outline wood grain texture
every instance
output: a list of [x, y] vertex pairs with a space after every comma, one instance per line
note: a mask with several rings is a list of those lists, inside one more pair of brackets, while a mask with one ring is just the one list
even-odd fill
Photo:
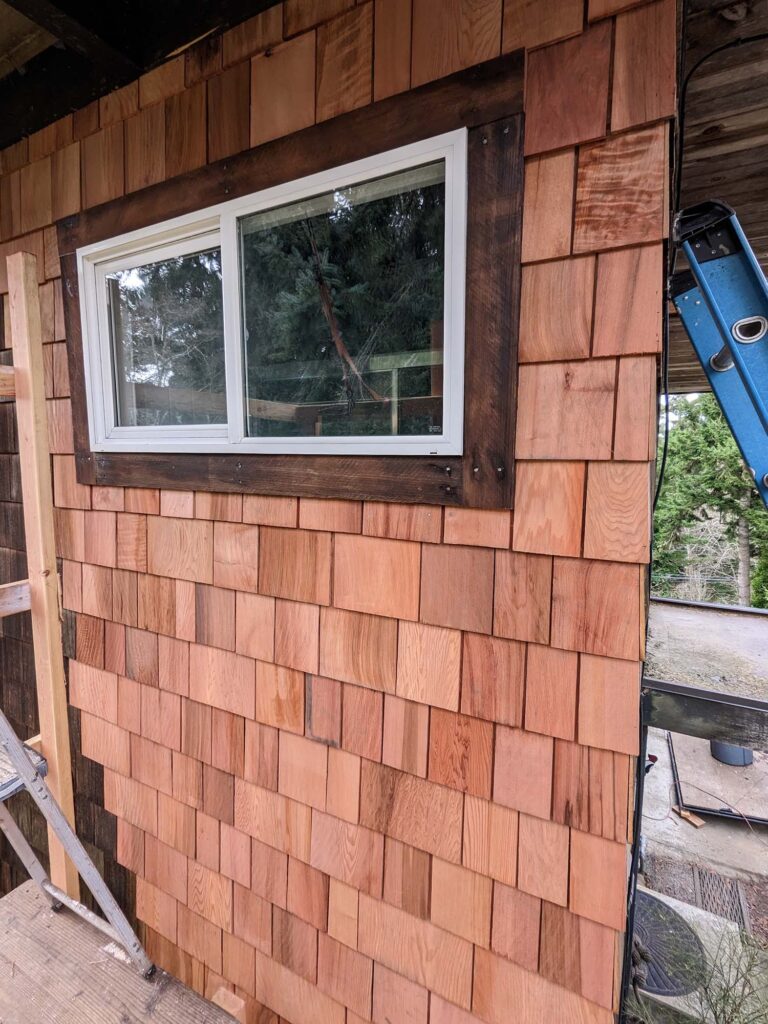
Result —
[[333, 580], [334, 605], [348, 610], [403, 619], [414, 619], [418, 618], [421, 553], [418, 544], [352, 535], [336, 535], [334, 549]]
[[614, 1016], [611, 1012], [592, 1003], [513, 963], [478, 948], [475, 962], [473, 1007], [483, 1020], [492, 1024], [503, 1024], [507, 1020], [510, 1006], [516, 1006], [522, 1020], [532, 1024], [546, 1024], [551, 1020], [565, 1019], [574, 1024], [611, 1024]]
[[531, 48], [579, 34], [583, 28], [583, 5], [581, 0], [564, 0], [551, 4], [543, 4], [536, 0], [503, 0], [503, 52], [509, 52], [522, 47]]
[[283, 29], [286, 36], [291, 36], [335, 17], [354, 5], [354, 0], [285, 0], [283, 7], [284, 12]]
[[660, 0], [628, 12], [616, 18], [616, 35], [614, 56], [611, 125], [612, 131], [620, 131], [633, 126], [674, 116], [676, 92], [676, 58], [677, 12], [674, 0]]
[[423, 777], [427, 775], [428, 740], [430, 716], [429, 708], [425, 705], [403, 700], [388, 694], [384, 702], [384, 710], [382, 760], [385, 765]]
[[446, 544], [454, 544], [496, 548], [509, 548], [511, 515], [506, 511], [449, 508], [445, 508], [444, 540]]
[[248, 148], [250, 136], [250, 68], [247, 62], [243, 61], [212, 77], [207, 84], [207, 131], [208, 159], [214, 161], [230, 156]]
[[539, 643], [549, 643], [550, 618], [552, 559], [544, 556], [522, 554], [515, 552], [497, 552], [494, 594], [494, 634], [513, 639], [533, 641]]
[[374, 0], [374, 69], [373, 92], [374, 100], [378, 100], [406, 90], [410, 87], [411, 75], [411, 23], [412, 5], [411, 0]]
[[[514, 373], [515, 359], [508, 340], [516, 336], [518, 278], [503, 271], [519, 237], [521, 124], [513, 115], [521, 109], [521, 60], [518, 54], [487, 61], [435, 83], [370, 104], [299, 132], [285, 122], [274, 102], [274, 92], [253, 81], [278, 59], [282, 46], [254, 58], [252, 72], [252, 143], [264, 145], [150, 187], [104, 216], [105, 206], [91, 212], [87, 223], [70, 219], [60, 225], [67, 303], [66, 317], [73, 394], [84, 394], [76, 273], [72, 251], [87, 238], [92, 241], [254, 191], [422, 138], [426, 107], [433, 132], [487, 125], [470, 139], [470, 202], [477, 206], [469, 234], [467, 329], [488, 345], [484, 365], [494, 367], [491, 374], [481, 372], [477, 359], [466, 361], [467, 399], [465, 413], [465, 455], [437, 461], [428, 457], [347, 458], [305, 456], [299, 463], [287, 456], [175, 456], [90, 453], [84, 403], [75, 403], [78, 468], [82, 480], [104, 485], [156, 484], [163, 487], [372, 499], [397, 497], [406, 501], [460, 504], [497, 508], [511, 502]], [[293, 117], [302, 105], [296, 98], [294, 76], [288, 75], [290, 87], [276, 93], [288, 97], [285, 117]], [[260, 114], [258, 95], [269, 96], [267, 113]], [[166, 119], [170, 110], [183, 101], [174, 96], [166, 101]], [[309, 45], [301, 35], [284, 46]], [[194, 163], [197, 144], [192, 140], [187, 148]], [[314, 73], [309, 81], [314, 119]], [[271, 141], [253, 135], [263, 129]], [[279, 114], [280, 124], [268, 123]], [[298, 61], [302, 74], [307, 61]]]
[[[38, 1024], [56, 1018], [64, 1022], [115, 1024], [131, 1012], [138, 1021], [156, 1019], [159, 1024], [176, 1024], [194, 1017], [202, 1024], [224, 1024], [232, 1018], [162, 972], [150, 986], [129, 966], [112, 957], [102, 965], [102, 977], [109, 977], [106, 986], [99, 984], [96, 991], [77, 977], [89, 974], [86, 969], [94, 958], [101, 956], [100, 948], [103, 943], [97, 932], [71, 913], [57, 917], [50, 912], [44, 897], [31, 881], [14, 891], [3, 905], [3, 913], [16, 923], [13, 928], [4, 928], [4, 934], [12, 937], [12, 949], [2, 954], [18, 960], [18, 965], [0, 995], [3, 1016], [9, 1021], [20, 1020], [18, 1009], [23, 1006], [25, 1024]], [[136, 895], [141, 909], [166, 931], [175, 932], [175, 902], [144, 882]]]
[[139, 112], [125, 123], [125, 162], [126, 192], [132, 192], [163, 180], [166, 174], [165, 155], [165, 108], [163, 104], [156, 104]]
[[493, 0], [420, 0], [414, 0], [413, 19], [412, 83], [416, 86], [496, 56], [500, 52], [501, 6]]
[[[611, 23], [604, 22], [572, 39], [534, 51], [528, 57], [526, 89], [526, 116], [525, 149], [527, 156], [604, 137], [606, 130], [610, 76], [612, 29]], [[580, 84], [574, 89], [575, 79]]]
[[554, 745], [551, 737], [517, 729], [499, 727], [497, 731], [494, 762], [493, 797], [496, 802], [519, 811], [546, 819], [550, 816], [552, 793], [553, 755]]
[[661, 314], [663, 279], [662, 248], [659, 244], [603, 253], [598, 257], [598, 267], [593, 345], [593, 355], [598, 356], [658, 353], [661, 347]]
[[637, 566], [618, 563], [557, 558], [554, 565], [552, 603], [552, 644], [558, 647], [588, 653], [635, 660], [639, 655], [640, 633], [640, 593]]
[[526, 654], [524, 643], [475, 634], [465, 634], [463, 643], [462, 670], [461, 711], [465, 714], [509, 725], [522, 725]]
[[377, 897], [381, 895], [384, 864], [384, 837], [375, 831], [339, 820], [329, 815], [313, 812], [310, 862], [313, 867], [360, 891]]
[[516, 504], [513, 520], [513, 548], [517, 551], [546, 554], [580, 555], [584, 509], [585, 467], [581, 462], [521, 462], [517, 463]]
[[605, 927], [570, 913], [563, 908], [550, 904], [543, 904], [541, 935], [541, 974], [557, 984], [609, 1010], [613, 1010], [614, 964], [616, 933]]
[[434, 857], [432, 867], [432, 923], [477, 945], [488, 948], [490, 944], [492, 889], [492, 879]]
[[568, 256], [571, 250], [573, 197], [575, 184], [576, 155], [574, 150], [566, 150], [560, 153], [535, 157], [526, 161], [523, 210], [522, 251], [523, 262]]
[[639, 699], [640, 673], [636, 663], [610, 658], [582, 655], [581, 664], [578, 719], [579, 741], [590, 746], [603, 748], [632, 755], [637, 754], [639, 742]]
[[522, 365], [519, 372], [520, 378], [516, 449], [518, 458], [543, 459], [606, 459], [611, 457], [614, 396], [616, 381], [616, 365], [614, 360], [590, 360], [578, 362]]
[[519, 353], [521, 362], [536, 362], [588, 358], [590, 354], [594, 293], [595, 257], [589, 256], [522, 267], [522, 284]]
[[372, 98], [373, 20], [373, 3], [367, 3], [355, 7], [317, 30], [317, 57], [316, 116], [318, 121], [322, 121], [370, 103]]
[[147, 526], [147, 567], [153, 574], [206, 583], [213, 582], [213, 524], [190, 520], [161, 517], [150, 517]]
[[379, 764], [365, 761], [362, 766], [360, 819], [362, 825], [453, 862], [459, 862], [461, 854], [461, 820], [463, 801], [460, 793]]
[[322, 604], [330, 604], [331, 566], [330, 547], [331, 535], [327, 533], [270, 528], [260, 528], [260, 546], [259, 579], [261, 592], [276, 597]]
[[655, 401], [657, 390], [657, 360], [653, 357], [636, 356], [620, 358], [619, 363], [613, 455], [617, 459], [647, 461], [653, 458], [656, 448], [657, 426]]
[[405, 1024], [427, 1024], [430, 1001], [434, 1007], [434, 996], [431, 1000], [427, 989], [412, 982], [376, 962], [374, 969], [373, 1004], [373, 1021], [400, 1020]]
[[493, 726], [489, 723], [463, 715], [458, 715], [435, 708], [431, 713], [429, 741], [429, 780], [481, 797], [490, 798], [491, 788], [493, 745]]
[[396, 678], [397, 638], [397, 623], [390, 619], [330, 608], [322, 610], [320, 632], [320, 671], [326, 676], [394, 693]]
[[642, 463], [608, 462], [590, 464], [589, 469], [586, 498], [584, 544], [584, 557], [619, 561], [647, 563], [650, 557], [651, 513], [650, 509], [652, 480], [649, 465]]
[[529, 894], [559, 905], [566, 906], [568, 899], [569, 831], [567, 827], [554, 822], [523, 814], [519, 816], [518, 887]]
[[493, 929], [491, 943], [492, 950], [532, 972], [537, 972], [539, 964], [539, 952], [541, 909], [542, 905], [541, 900], [520, 890], [498, 883], [494, 886], [493, 899]]
[[574, 739], [576, 730], [576, 706], [578, 671], [578, 657], [574, 652], [564, 651], [536, 644], [528, 644], [526, 671], [525, 728], [534, 732], [566, 739]]
[[427, 922], [420, 921], [395, 908], [360, 894], [359, 945], [360, 950], [385, 966], [465, 1007], [469, 1007], [471, 997], [472, 945], [465, 940], [442, 930]]
[[657, 241], [666, 235], [666, 192], [667, 182], [666, 163], [667, 129], [663, 124], [655, 127], [620, 135], [581, 149], [576, 190], [573, 246], [575, 253]]
[[440, 542], [442, 529], [442, 510], [426, 505], [405, 505], [395, 503], [366, 501], [363, 507], [363, 533], [370, 536], [376, 536], [402, 540], [436, 542]]
[[388, 837], [385, 841], [385, 867], [383, 897], [385, 901], [423, 920], [428, 920], [430, 915], [431, 891], [431, 871], [432, 857], [427, 853]]
[[461, 666], [461, 632], [454, 630], [408, 622], [401, 622], [399, 628], [398, 659], [396, 692], [398, 696], [454, 711], [458, 710]]
[[254, 58], [251, 63], [250, 145], [256, 146], [310, 126], [315, 123], [315, 38], [313, 32], [284, 43]]
[[628, 866], [626, 844], [615, 842], [573, 830], [571, 842], [570, 888], [569, 908], [577, 914], [619, 931], [625, 927]]

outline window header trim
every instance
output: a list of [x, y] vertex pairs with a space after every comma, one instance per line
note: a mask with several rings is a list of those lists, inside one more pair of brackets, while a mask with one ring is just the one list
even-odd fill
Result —
[[[523, 54], [517, 51], [329, 120], [59, 221], [58, 226], [77, 471], [80, 482], [110, 486], [151, 487], [433, 503], [474, 507], [509, 507], [513, 498], [516, 365], [523, 171], [522, 150]], [[418, 141], [426, 125], [437, 134], [468, 128], [468, 211], [465, 324], [468, 349], [465, 364], [464, 455], [457, 456], [318, 456], [95, 452], [90, 449], [85, 391], [76, 249], [273, 186]]]

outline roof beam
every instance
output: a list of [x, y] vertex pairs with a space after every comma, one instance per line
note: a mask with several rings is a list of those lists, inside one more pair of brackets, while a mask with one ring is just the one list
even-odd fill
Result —
[[129, 57], [106, 41], [90, 28], [48, 0], [5, 0], [9, 5], [32, 22], [46, 30], [57, 39], [67, 48], [83, 57], [96, 67], [110, 70], [115, 77], [129, 78], [138, 76], [142, 69]]

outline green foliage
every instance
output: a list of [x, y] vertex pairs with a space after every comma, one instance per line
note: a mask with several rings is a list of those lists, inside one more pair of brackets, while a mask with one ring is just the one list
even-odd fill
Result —
[[736, 443], [713, 395], [703, 394], [690, 401], [681, 396], [671, 399], [671, 425], [665, 476], [654, 520], [654, 584], [657, 592], [670, 592], [669, 577], [683, 575], [690, 567], [689, 541], [696, 527], [707, 520], [715, 518], [722, 524], [722, 535], [728, 540], [735, 540], [741, 519], [748, 529], [750, 553], [757, 561], [753, 582], [753, 603], [768, 602], [768, 512], [757, 494], [752, 477], [745, 467]]
[[[224, 366], [221, 264], [220, 249], [181, 256], [108, 275], [107, 279], [111, 312], [115, 334], [114, 338], [120, 418], [121, 425], [174, 425], [183, 423], [225, 422], [226, 417], [223, 402], [217, 412], [211, 412], [204, 395], [224, 396]], [[150, 394], [133, 386], [143, 384], [163, 390]], [[187, 392], [184, 400], [176, 393], [183, 390]], [[195, 394], [202, 396], [199, 404], [195, 400]]]
[[[318, 212], [310, 200], [306, 214], [276, 218], [258, 214], [243, 223], [241, 236], [244, 316], [246, 325], [247, 389], [250, 397], [276, 402], [303, 404], [336, 403], [337, 409], [323, 412], [322, 433], [389, 433], [392, 412], [386, 402], [371, 401], [372, 392], [386, 399], [392, 392], [392, 372], [371, 372], [369, 359], [381, 354], [430, 352], [433, 326], [443, 320], [444, 185], [422, 184], [368, 201], [357, 201], [354, 188], [335, 192], [329, 209]], [[431, 368], [418, 366], [397, 372], [398, 393], [401, 398], [431, 394]], [[307, 423], [285, 423], [264, 418], [253, 424], [259, 434], [307, 433]], [[418, 412], [399, 419], [401, 433], [427, 433], [432, 421], [428, 413]], [[360, 377], [339, 356], [323, 300], [323, 288], [329, 292], [332, 319]], [[298, 376], [291, 367], [306, 367]]]

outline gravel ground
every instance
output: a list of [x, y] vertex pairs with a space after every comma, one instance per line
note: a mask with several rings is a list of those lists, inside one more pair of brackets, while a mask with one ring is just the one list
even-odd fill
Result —
[[666, 604], [651, 601], [645, 674], [650, 678], [681, 683], [705, 689], [717, 690], [768, 701], [768, 616], [721, 612], [695, 606]]
[[[644, 876], [647, 887], [654, 891], [692, 905], [696, 905], [692, 866], [684, 862], [649, 854], [645, 857]], [[751, 932], [764, 942], [768, 943], [768, 880], [759, 882], [741, 883], [749, 909]]]

